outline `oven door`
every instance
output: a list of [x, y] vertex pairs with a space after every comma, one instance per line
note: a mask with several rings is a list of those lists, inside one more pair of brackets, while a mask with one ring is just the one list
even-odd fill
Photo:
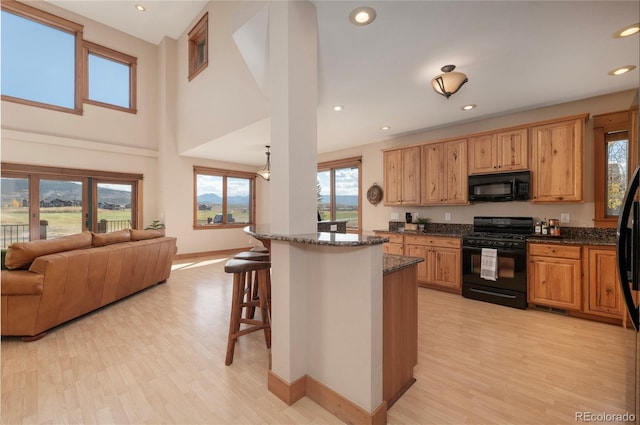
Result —
[[481, 278], [482, 247], [463, 247], [462, 276], [462, 288], [463, 296], [484, 301], [525, 309], [527, 305], [526, 297], [527, 285], [526, 252], [521, 249], [497, 249], [497, 277], [495, 281]]

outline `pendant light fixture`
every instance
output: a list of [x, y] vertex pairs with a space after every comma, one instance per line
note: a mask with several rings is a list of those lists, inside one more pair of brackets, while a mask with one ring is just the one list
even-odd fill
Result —
[[445, 65], [440, 69], [443, 73], [432, 79], [432, 88], [438, 93], [448, 98], [459, 90], [468, 80], [467, 76], [463, 73], [459, 72], [454, 72], [455, 65]]
[[257, 175], [258, 175], [267, 181], [270, 181], [271, 174], [270, 165], [270, 145], [266, 145], [267, 150], [266, 154], [267, 158], [266, 163], [263, 169], [257, 171]]

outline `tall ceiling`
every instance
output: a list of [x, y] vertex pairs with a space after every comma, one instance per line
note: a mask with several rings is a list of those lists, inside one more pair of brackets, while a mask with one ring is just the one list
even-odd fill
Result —
[[[624, 65], [639, 65], [640, 35], [622, 39], [613, 37], [614, 31], [640, 21], [640, 1], [377, 1], [361, 2], [316, 0], [319, 42], [318, 151], [325, 152], [378, 141], [421, 130], [640, 87], [639, 68], [620, 76], [609, 76], [608, 71]], [[48, 0], [56, 5], [156, 44], [166, 35], [177, 39], [204, 7], [207, 1], [92, 1]], [[470, 81], [449, 99], [434, 93], [429, 81], [447, 64], [454, 64]], [[376, 21], [367, 26], [355, 26], [348, 21], [349, 12], [365, 3], [377, 11]], [[259, 149], [254, 157], [248, 157], [241, 144], [236, 152], [231, 150], [222, 157], [219, 148], [216, 154], [218, 159], [258, 164], [264, 161], [264, 149]], [[132, 6], [141, 2], [148, 8], [144, 15], [139, 13]], [[477, 109], [465, 112], [460, 109], [465, 104], [477, 104]], [[333, 111], [333, 105], [343, 105], [341, 113]], [[263, 144], [268, 143], [268, 130]]]

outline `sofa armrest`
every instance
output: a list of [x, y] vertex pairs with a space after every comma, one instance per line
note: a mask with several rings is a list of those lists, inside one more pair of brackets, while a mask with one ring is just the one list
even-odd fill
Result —
[[42, 294], [43, 290], [44, 275], [38, 273], [34, 273], [27, 270], [2, 270], [1, 275], [1, 295], [37, 295]]

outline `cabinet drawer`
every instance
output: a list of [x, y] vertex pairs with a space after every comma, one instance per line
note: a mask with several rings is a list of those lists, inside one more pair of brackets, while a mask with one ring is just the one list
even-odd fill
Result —
[[581, 250], [580, 246], [568, 246], [552, 244], [545, 244], [529, 243], [529, 255], [555, 257], [577, 259], [581, 259]]
[[438, 237], [423, 235], [409, 235], [405, 234], [405, 243], [410, 244], [416, 245], [433, 246], [441, 247], [460, 248], [461, 242], [459, 238], [451, 237]]
[[389, 239], [389, 243], [395, 243], [402, 244], [404, 243], [404, 239], [402, 234], [395, 233], [389, 232], [391, 233], [381, 232], [373, 232], [378, 236], [380, 236]]

